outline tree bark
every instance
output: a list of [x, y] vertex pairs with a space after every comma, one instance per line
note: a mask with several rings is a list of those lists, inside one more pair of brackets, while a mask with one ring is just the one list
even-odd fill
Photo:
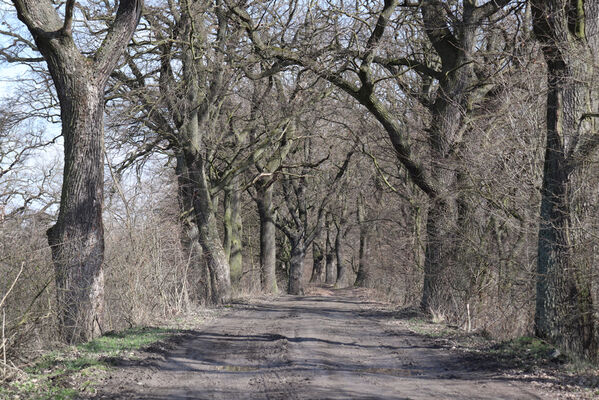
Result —
[[[193, 201], [194, 219], [197, 225], [205, 262], [210, 273], [211, 299], [212, 304], [222, 304], [230, 301], [231, 291], [230, 268], [217, 227], [216, 212], [206, 171], [204, 156], [202, 152], [202, 132], [200, 128], [206, 126], [205, 120], [208, 114], [205, 110], [207, 98], [202, 87], [204, 83], [200, 78], [194, 55], [195, 44], [193, 36], [193, 15], [189, 15], [187, 10], [181, 15], [185, 22], [185, 38], [191, 38], [184, 49], [182, 64], [185, 93], [185, 101], [183, 106], [182, 119], [179, 124], [179, 133], [178, 144], [184, 157], [188, 172], [186, 185]], [[219, 83], [214, 83], [215, 87], [219, 87]], [[170, 110], [175, 113], [180, 110]]]
[[535, 324], [536, 335], [550, 340], [564, 350], [593, 359], [597, 359], [598, 341], [597, 327], [593, 316], [594, 310], [588, 278], [580, 275], [581, 269], [572, 262], [571, 202], [572, 190], [572, 178], [582, 161], [597, 145], [594, 139], [581, 137], [581, 129], [587, 112], [597, 100], [593, 85], [593, 67], [596, 63], [599, 2], [553, 0], [532, 2], [534, 32], [541, 44], [548, 71], [547, 116], [547, 130], [539, 230]]
[[369, 258], [370, 254], [369, 247], [370, 226], [365, 222], [365, 208], [362, 194], [358, 199], [357, 217], [359, 228], [359, 261], [356, 279], [354, 285], [358, 287], [371, 287], [372, 283], [370, 273]]
[[335, 255], [337, 267], [337, 277], [335, 283], [335, 288], [343, 288], [348, 286], [349, 274], [348, 268], [345, 262], [343, 262], [342, 255], [341, 241], [342, 231], [342, 227], [341, 225], [337, 227], [336, 232], [334, 245], [335, 251]]
[[427, 236], [427, 240], [425, 252], [424, 277], [424, 283], [421, 301], [421, 309], [427, 312], [432, 309], [435, 310], [446, 305], [448, 295], [445, 278], [445, 274], [451, 265], [450, 240], [447, 233], [452, 225], [447, 205], [442, 201], [437, 201], [431, 205], [428, 212], [426, 228]]
[[313, 283], [318, 283], [322, 281], [324, 262], [324, 256], [322, 247], [319, 241], [315, 240], [312, 244], [313, 260], [313, 267], [310, 282]]
[[325, 272], [326, 276], [325, 281], [326, 283], [331, 285], [335, 283], [336, 279], [336, 257], [335, 248], [332, 242], [331, 237], [330, 224], [327, 220], [326, 233], [325, 260]]
[[450, 289], [447, 278], [451, 267], [455, 265], [455, 240], [458, 231], [457, 198], [457, 173], [458, 167], [453, 149], [462, 141], [463, 125], [471, 90], [470, 85], [474, 76], [471, 59], [475, 46], [475, 40], [477, 27], [476, 6], [474, 1], [465, 1], [463, 7], [463, 16], [455, 36], [450, 31], [443, 17], [447, 13], [441, 3], [433, 1], [424, 1], [421, 7], [426, 32], [429, 39], [441, 59], [443, 78], [439, 80], [439, 87], [435, 101], [430, 108], [432, 120], [429, 130], [430, 166], [431, 178], [437, 191], [429, 195], [430, 204], [427, 220], [427, 238], [425, 254], [423, 290], [421, 301], [421, 307], [424, 311], [448, 305], [448, 297]]
[[56, 224], [48, 230], [47, 235], [55, 267], [57, 290], [59, 323], [62, 338], [70, 343], [84, 342], [102, 334], [102, 317], [104, 301], [104, 277], [103, 273], [104, 239], [102, 216], [103, 192], [103, 91], [99, 90], [90, 73], [81, 65], [72, 71], [80, 73], [65, 80], [57, 91], [61, 104], [61, 113], [65, 148], [63, 185], [59, 215]]
[[61, 109], [62, 133], [64, 140], [64, 169], [60, 208], [57, 222], [47, 232], [56, 274], [59, 327], [61, 339], [73, 343], [90, 340], [102, 332], [102, 317], [104, 301], [104, 278], [103, 274], [104, 238], [102, 217], [103, 197], [103, 132], [104, 88], [107, 80], [135, 30], [141, 14], [142, 0], [121, 0], [115, 19], [102, 43], [91, 59], [81, 54], [72, 37], [73, 7], [68, 7], [63, 21], [49, 0], [13, 0], [19, 19], [25, 24], [31, 33], [38, 49], [46, 61], [55, 86]]
[[289, 275], [288, 294], [297, 295], [304, 295], [303, 280], [303, 274], [305, 254], [305, 246], [298, 240], [292, 242], [291, 257], [289, 267]]
[[203, 260], [203, 253], [202, 246], [200, 242], [198, 227], [194, 218], [194, 213], [192, 191], [187, 183], [189, 171], [186, 165], [185, 159], [183, 155], [179, 154], [176, 157], [176, 169], [180, 215], [180, 219], [182, 231], [181, 242], [187, 260], [188, 266], [187, 281], [191, 285], [190, 296], [192, 301], [205, 304], [211, 302], [210, 274]]
[[261, 272], [261, 283], [263, 292], [273, 294], [278, 292], [276, 276], [276, 259], [277, 255], [276, 242], [276, 227], [274, 222], [275, 218], [275, 213], [272, 200], [272, 186], [267, 187], [257, 186], [257, 194], [256, 199], [260, 221], [260, 250]]
[[240, 195], [238, 186], [236, 183], [233, 187], [225, 189], [224, 202], [224, 248], [230, 267], [230, 275], [233, 282], [241, 280], [243, 263], [242, 248], [242, 221], [240, 209]]
[[193, 200], [194, 216], [199, 232], [199, 237], [202, 247], [204, 256], [204, 260], [210, 272], [211, 296], [211, 300], [212, 304], [221, 304], [230, 302], [231, 290], [229, 264], [219, 235], [214, 208], [208, 186], [208, 182], [204, 168], [203, 159], [196, 153], [186, 151], [186, 159], [189, 166], [189, 175], [191, 182], [188, 182], [191, 188], [193, 195]]

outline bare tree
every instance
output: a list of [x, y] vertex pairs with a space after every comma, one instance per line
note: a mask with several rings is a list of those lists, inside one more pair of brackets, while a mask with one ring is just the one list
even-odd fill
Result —
[[[462, 142], [468, 111], [472, 103], [479, 101], [492, 91], [485, 82], [482, 90], [475, 89], [488, 79], [488, 73], [474, 70], [474, 56], [476, 52], [476, 34], [481, 24], [502, 9], [510, 0], [490, 1], [479, 6], [470, 0], [458, 3], [456, 13], [438, 1], [423, 1], [417, 4], [401, 3], [396, 0], [387, 0], [380, 10], [367, 10], [367, 18], [375, 17], [371, 24], [364, 24], [359, 16], [360, 9], [344, 11], [344, 15], [350, 15], [351, 27], [360, 31], [360, 35], [354, 35], [345, 47], [339, 39], [345, 33], [339, 22], [343, 18], [327, 18], [336, 13], [323, 10], [321, 21], [308, 12], [297, 25], [297, 42], [273, 44], [274, 37], [264, 38], [249, 13], [240, 6], [230, 5], [260, 54], [273, 62], [273, 70], [279, 70], [291, 64], [300, 65], [327, 80], [354, 98], [372, 114], [386, 131], [399, 163], [404, 167], [413, 183], [428, 196], [430, 206], [428, 211], [424, 283], [421, 306], [426, 310], [443, 304], [447, 300], [446, 269], [455, 264], [454, 238], [458, 221], [456, 201], [458, 166], [456, 151]], [[387, 80], [397, 81], [397, 88], [414, 99], [430, 114], [430, 122], [426, 128], [429, 159], [414, 151], [402, 117], [393, 113], [384, 97], [377, 95], [377, 89]], [[403, 6], [421, 11], [421, 28], [428, 40], [422, 53], [398, 57], [385, 40], [391, 25], [399, 30], [404, 19], [395, 17]], [[380, 77], [381, 69], [389, 74], [385, 80]], [[415, 77], [418, 84], [410, 85], [410, 79]], [[289, 30], [290, 23], [281, 30]]]
[[583, 163], [599, 145], [599, 136], [596, 132], [597, 91], [594, 87], [596, 62], [599, 49], [599, 1], [576, 1], [554, 0], [549, 1], [532, 1], [533, 25], [535, 34], [540, 43], [547, 66], [547, 133], [539, 230], [535, 327], [538, 335], [552, 340], [566, 350], [593, 358], [597, 358], [598, 335], [594, 312], [590, 280], [579, 277], [581, 272], [572, 260], [572, 213], [571, 204], [575, 181], [574, 177], [580, 170]]
[[126, 0], [120, 1], [116, 16], [101, 45], [90, 58], [82, 54], [75, 43], [72, 33], [75, 0], [66, 1], [64, 13], [61, 17], [50, 0], [13, 0], [19, 18], [28, 28], [51, 73], [61, 107], [62, 130], [65, 146], [65, 160], [62, 195], [59, 215], [56, 224], [48, 230], [48, 238], [56, 268], [56, 280], [58, 293], [60, 326], [63, 339], [69, 342], [85, 341], [98, 335], [102, 329], [102, 318], [104, 285], [103, 268], [104, 242], [102, 216], [103, 190], [103, 130], [104, 88], [109, 76], [130, 39], [140, 18], [143, 0]]

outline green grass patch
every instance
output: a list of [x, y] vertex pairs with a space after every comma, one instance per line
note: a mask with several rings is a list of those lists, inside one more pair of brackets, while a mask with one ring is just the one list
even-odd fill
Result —
[[72, 346], [63, 351], [55, 351], [47, 353], [32, 365], [24, 369], [25, 374], [12, 382], [4, 384], [0, 383], [0, 399], [70, 400], [78, 397], [81, 393], [93, 391], [99, 376], [103, 372], [111, 367], [102, 360], [107, 357], [127, 356], [130, 352], [144, 348], [164, 339], [178, 330], [158, 328], [134, 328], [119, 332], [112, 332], [89, 342], [76, 346]]
[[410, 330], [415, 333], [419, 335], [434, 339], [448, 337], [453, 337], [457, 335], [464, 335], [465, 332], [457, 330], [456, 328], [450, 327], [444, 324], [435, 323], [430, 321], [423, 317], [412, 317], [407, 320]]
[[117, 355], [122, 352], [136, 350], [148, 346], [153, 343], [163, 340], [170, 334], [176, 332], [170, 329], [156, 328], [134, 328], [121, 332], [111, 332], [101, 337], [84, 344], [77, 346], [82, 352], [106, 355]]
[[534, 358], [543, 358], [550, 354], [555, 348], [541, 339], [527, 336], [523, 336], [518, 338], [503, 342], [498, 345], [497, 349], [505, 353], [526, 354]]
[[563, 355], [550, 344], [541, 339], [527, 336], [523, 336], [515, 339], [498, 343], [491, 347], [490, 351], [501, 358], [510, 359], [514, 364], [525, 365], [534, 365], [546, 363], [551, 361], [562, 362], [566, 361], [567, 357]]

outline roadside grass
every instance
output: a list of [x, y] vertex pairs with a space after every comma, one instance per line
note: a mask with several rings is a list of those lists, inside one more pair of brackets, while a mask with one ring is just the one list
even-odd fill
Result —
[[527, 336], [523, 336], [517, 338], [496, 343], [489, 347], [489, 353], [510, 361], [514, 365], [525, 369], [526, 370], [538, 365], [551, 363], [562, 364], [572, 361], [565, 355], [558, 351], [555, 347], [543, 340], [538, 338]]
[[549, 394], [549, 398], [578, 399], [599, 399], [599, 370], [596, 365], [573, 358], [561, 352], [549, 343], [536, 337], [524, 336], [502, 341], [494, 340], [484, 331], [468, 332], [460, 327], [434, 322], [425, 315], [405, 318], [393, 319], [388, 324], [406, 327], [415, 334], [427, 338], [440, 347], [453, 351], [460, 351], [465, 363], [476, 369], [481, 365], [488, 365], [490, 370], [516, 381], [523, 380], [533, 383]]
[[469, 332], [456, 326], [433, 322], [425, 317], [416, 317], [407, 320], [409, 329], [416, 334], [433, 339], [439, 344], [447, 347], [485, 354], [502, 361], [508, 361], [511, 366], [524, 369], [539, 365], [550, 364], [570, 364], [575, 361], [560, 352], [552, 345], [541, 339], [528, 336], [523, 336], [508, 340], [500, 341], [492, 340], [486, 332], [475, 331]]
[[114, 357], [134, 357], [135, 351], [146, 348], [180, 331], [175, 329], [149, 327], [151, 328], [134, 328], [119, 332], [110, 332], [92, 341], [76, 346], [70, 346], [62, 350], [49, 352], [27, 367], [23, 369], [17, 378], [9, 382], [0, 382], [0, 399], [6, 399], [67, 400], [74, 399], [84, 393], [90, 394], [94, 392], [94, 387], [102, 373], [110, 369], [110, 365], [105, 360]]

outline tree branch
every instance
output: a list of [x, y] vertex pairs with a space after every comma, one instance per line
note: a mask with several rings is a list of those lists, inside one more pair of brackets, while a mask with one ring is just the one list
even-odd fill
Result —
[[459, 48], [458, 41], [445, 22], [447, 13], [443, 6], [443, 2], [436, 0], [423, 0], [421, 4], [421, 11], [424, 22], [425, 31], [431, 43], [440, 57], [444, 66], [449, 66], [453, 64], [456, 52]]
[[143, 0], [121, 0], [118, 8], [116, 17], [114, 22], [110, 27], [106, 36], [102, 44], [95, 54], [94, 59], [95, 68], [99, 75], [99, 79], [107, 79], [110, 73], [114, 68], [120, 56], [130, 40], [139, 21], [142, 13]]
[[18, 19], [24, 23], [35, 38], [48, 38], [56, 35], [63, 27], [63, 23], [50, 0], [11, 0], [17, 12]]
[[75, 0], [67, 0], [67, 2], [65, 8], [65, 17], [64, 24], [62, 29], [63, 33], [68, 34], [66, 35], [71, 35], [72, 31], [73, 14], [74, 12]]
[[488, 2], [476, 8], [473, 13], [473, 17], [476, 22], [480, 22], [485, 19], [491, 16], [510, 2], [512, 0], [489, 0]]

